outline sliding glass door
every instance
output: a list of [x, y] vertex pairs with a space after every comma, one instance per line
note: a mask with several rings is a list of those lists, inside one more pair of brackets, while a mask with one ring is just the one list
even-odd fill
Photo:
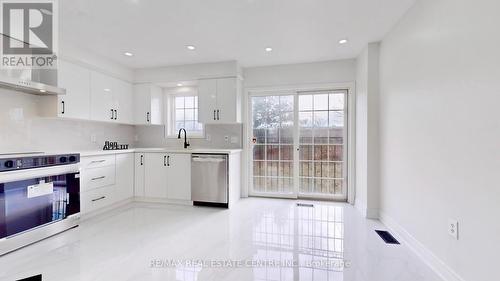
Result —
[[287, 197], [291, 197], [295, 196], [294, 158], [294, 111], [295, 97], [292, 95], [283, 95], [279, 96], [260, 96], [251, 98], [252, 123], [253, 169], [253, 191], [256, 193]]
[[345, 146], [347, 142], [347, 116], [346, 111], [347, 91], [322, 91], [318, 92], [299, 92], [291, 94], [280, 95], [250, 96], [250, 111], [252, 119], [251, 130], [252, 164], [251, 191], [251, 195], [293, 198], [316, 198], [346, 200], [347, 196], [346, 178], [347, 150]]

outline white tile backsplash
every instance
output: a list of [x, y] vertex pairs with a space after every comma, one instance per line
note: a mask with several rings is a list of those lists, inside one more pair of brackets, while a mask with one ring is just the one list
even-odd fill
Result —
[[[100, 122], [72, 120], [55, 118], [42, 118], [38, 117], [39, 97], [32, 95], [1, 89], [0, 90], [0, 153], [5, 153], [26, 151], [83, 150], [87, 150], [102, 149], [105, 140], [110, 140], [133, 145], [135, 131], [134, 126], [128, 125], [109, 124]], [[92, 142], [92, 136], [95, 136], [95, 143]]]
[[[205, 138], [189, 138], [189, 132], [187, 136], [192, 147], [235, 149], [242, 148], [242, 124], [211, 124], [205, 126]], [[182, 147], [184, 139], [170, 138], [164, 138], [164, 126], [136, 126], [136, 133], [138, 137], [137, 147]], [[208, 140], [207, 135], [211, 135]], [[227, 141], [224, 137], [228, 137]]]
[[[0, 153], [5, 153], [29, 151], [66, 151], [101, 150], [105, 140], [116, 141], [123, 144], [128, 144], [132, 147], [181, 147], [183, 141], [175, 138], [164, 138], [164, 126], [141, 126], [123, 125], [99, 122], [74, 120], [55, 118], [39, 118], [40, 97], [4, 89], [0, 89]], [[223, 125], [206, 125], [205, 133], [210, 135], [210, 140], [205, 139], [190, 139], [191, 147], [216, 148], [225, 148], [229, 149], [242, 147], [242, 124], [225, 124]], [[227, 135], [228, 141], [224, 140]]]

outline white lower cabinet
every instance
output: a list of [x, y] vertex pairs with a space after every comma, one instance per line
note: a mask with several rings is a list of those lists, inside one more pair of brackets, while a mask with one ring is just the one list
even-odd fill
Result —
[[81, 184], [80, 188], [81, 200], [81, 213], [84, 215], [119, 202], [124, 201], [133, 197], [134, 167], [134, 153], [125, 153], [123, 154], [81, 157], [81, 169]]
[[184, 200], [191, 200], [191, 154], [167, 154], [167, 199]]
[[144, 197], [145, 195], [144, 184], [145, 186], [145, 153], [135, 153], [134, 162], [135, 160], [134, 181], [134, 196], [139, 197]]
[[144, 198], [174, 200], [191, 201], [191, 155], [180, 153], [135, 153], [135, 181], [134, 192], [135, 196]]
[[116, 154], [116, 174], [115, 197], [115, 201], [119, 202], [133, 197], [134, 193], [134, 153], [126, 153], [124, 154]]
[[166, 159], [167, 155], [163, 153], [146, 153], [145, 158], [146, 165], [145, 170], [145, 197], [152, 198], [167, 198], [167, 174], [166, 172], [167, 168]]

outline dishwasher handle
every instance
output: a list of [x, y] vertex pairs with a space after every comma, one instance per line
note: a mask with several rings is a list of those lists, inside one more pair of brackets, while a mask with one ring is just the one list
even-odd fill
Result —
[[194, 154], [196, 155], [192, 155], [192, 161], [195, 162], [205, 162], [218, 163], [222, 162], [227, 161], [227, 155], [198, 155]]
[[193, 157], [192, 160], [194, 162], [203, 162], [218, 163], [223, 162], [226, 160], [222, 158], [205, 158], [197, 157]]

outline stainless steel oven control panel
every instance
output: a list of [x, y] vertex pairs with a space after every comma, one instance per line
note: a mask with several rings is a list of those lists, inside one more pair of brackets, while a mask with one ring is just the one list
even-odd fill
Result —
[[13, 157], [0, 158], [0, 172], [18, 170], [38, 168], [79, 163], [80, 159], [80, 154], [64, 154], [62, 155], [39, 155], [35, 156]]

